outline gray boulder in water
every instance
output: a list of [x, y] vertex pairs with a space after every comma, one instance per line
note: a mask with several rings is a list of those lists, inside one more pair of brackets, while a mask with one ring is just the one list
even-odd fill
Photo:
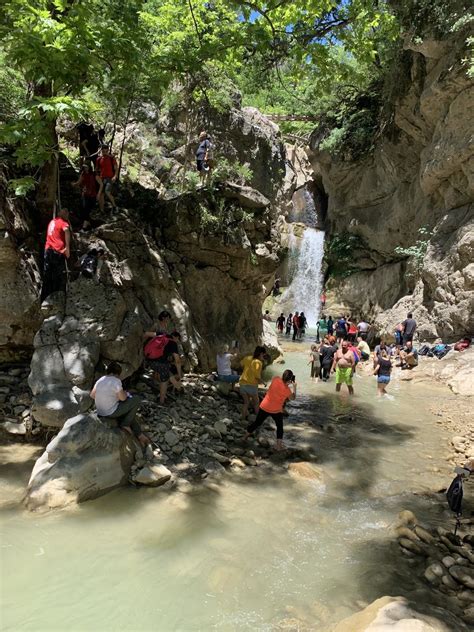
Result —
[[47, 446], [45, 451], [35, 464], [29, 482], [25, 502], [29, 509], [61, 508], [71, 504], [95, 498], [119, 486], [127, 484], [137, 448], [137, 444], [131, 436], [103, 422], [94, 414], [81, 414], [67, 420], [61, 430]]

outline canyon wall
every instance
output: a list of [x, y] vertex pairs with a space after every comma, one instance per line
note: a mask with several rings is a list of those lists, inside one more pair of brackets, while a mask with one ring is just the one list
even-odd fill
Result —
[[[474, 170], [473, 140], [474, 102], [473, 83], [467, 75], [465, 33], [459, 33], [441, 41], [426, 39], [420, 43], [405, 41], [405, 49], [410, 51], [411, 63], [408, 91], [396, 103], [391, 133], [383, 135], [376, 143], [374, 150], [358, 160], [337, 158], [319, 149], [318, 135], [314, 133], [309, 152], [315, 176], [321, 183], [329, 199], [327, 218], [328, 239], [345, 233], [358, 236], [361, 245], [353, 249], [352, 273], [327, 280], [328, 306], [334, 313], [341, 310], [373, 320], [381, 333], [392, 333], [395, 325], [406, 317], [406, 311], [412, 311], [419, 323], [419, 336], [429, 338], [441, 336], [449, 341], [474, 331]], [[412, 258], [395, 252], [396, 247], [407, 248], [412, 247], [427, 251], [418, 273]]]

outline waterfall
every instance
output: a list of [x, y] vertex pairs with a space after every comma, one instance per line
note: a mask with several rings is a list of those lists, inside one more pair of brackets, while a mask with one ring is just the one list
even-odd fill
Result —
[[290, 250], [289, 254], [290, 260], [296, 260], [295, 271], [290, 285], [285, 293], [285, 302], [291, 301], [291, 311], [304, 311], [309, 325], [314, 327], [319, 317], [320, 305], [320, 297], [322, 290], [322, 277], [321, 270], [324, 251], [324, 231], [306, 227], [304, 230], [302, 238], [298, 240], [294, 238], [290, 240]]

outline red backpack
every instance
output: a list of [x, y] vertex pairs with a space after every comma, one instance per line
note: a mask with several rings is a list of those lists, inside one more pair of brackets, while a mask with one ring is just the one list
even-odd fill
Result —
[[163, 356], [165, 347], [169, 341], [169, 337], [165, 334], [161, 334], [154, 337], [147, 342], [144, 348], [144, 354], [146, 359], [150, 359], [155, 360], [160, 358]]

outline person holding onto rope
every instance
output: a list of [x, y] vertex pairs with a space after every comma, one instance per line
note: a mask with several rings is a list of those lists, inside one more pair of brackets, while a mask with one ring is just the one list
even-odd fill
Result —
[[[264, 422], [267, 417], [271, 416], [275, 422], [277, 430], [276, 431], [277, 440], [275, 450], [281, 450], [285, 449], [283, 442], [283, 419], [284, 415], [283, 408], [286, 401], [296, 399], [297, 387], [294, 373], [288, 369], [283, 372], [282, 377], [274, 377], [266, 394], [259, 407], [255, 421], [248, 425], [244, 440], [248, 439]], [[293, 386], [292, 390], [290, 387], [291, 383]]]
[[66, 259], [70, 257], [70, 251], [71, 231], [69, 221], [69, 213], [66, 208], [62, 208], [59, 212], [57, 217], [53, 218], [48, 224], [45, 247], [43, 270], [43, 282], [40, 297], [42, 303], [50, 294], [60, 291], [66, 292], [67, 274]]

